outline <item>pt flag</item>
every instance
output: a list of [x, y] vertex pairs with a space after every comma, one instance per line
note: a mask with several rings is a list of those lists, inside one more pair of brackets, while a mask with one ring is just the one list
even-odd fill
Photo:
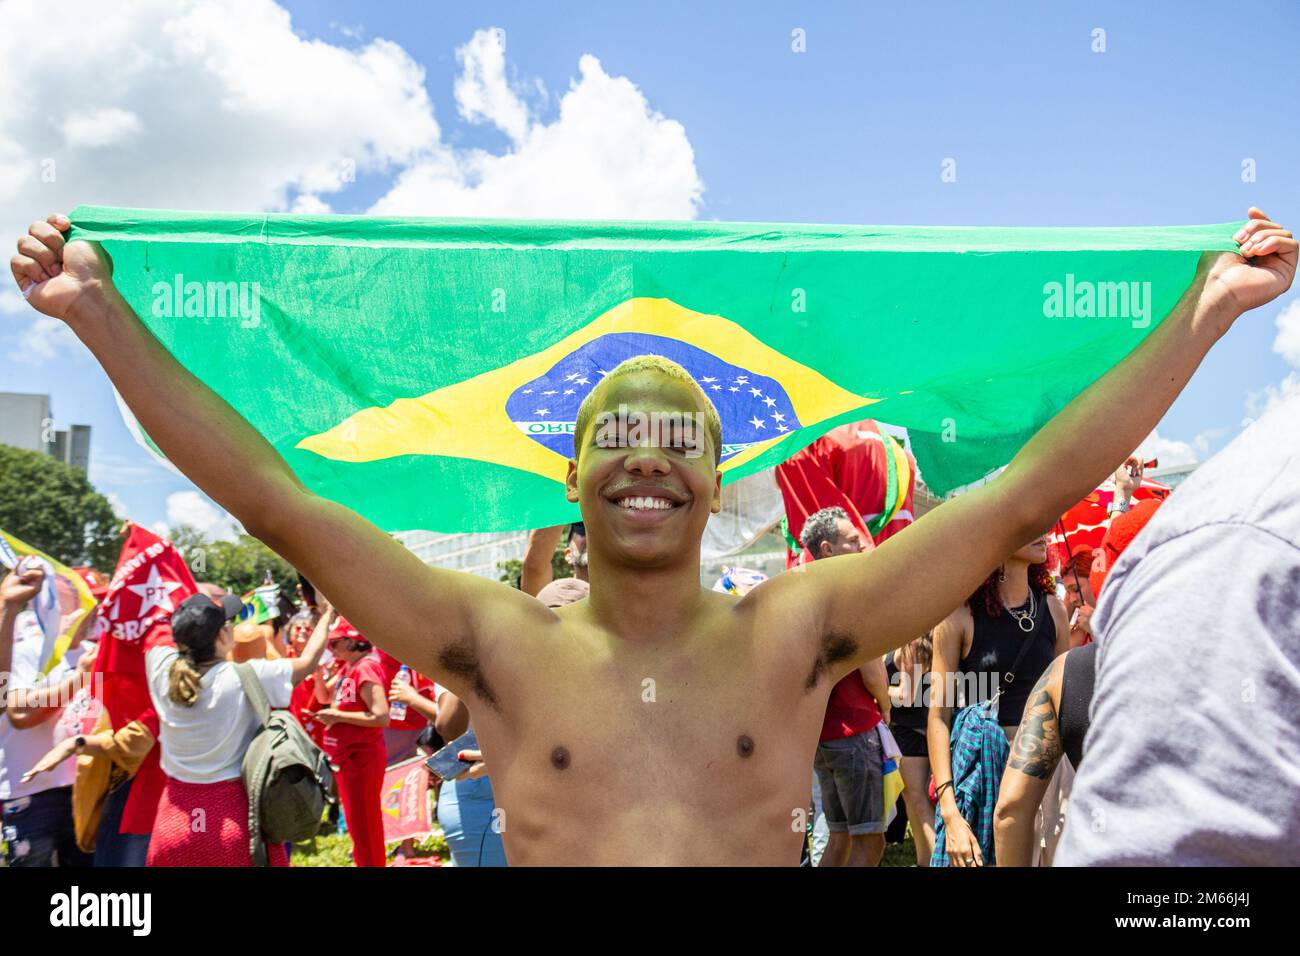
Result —
[[73, 211], [71, 239], [99, 240], [114, 261], [114, 282], [150, 330], [179, 361], [234, 407], [272, 444], [306, 485], [390, 530], [497, 531], [556, 525], [579, 517], [561, 492], [578, 404], [622, 359], [651, 351], [681, 362], [713, 400], [722, 418], [724, 481], [777, 464], [837, 425], [870, 417], [908, 428], [921, 476], [938, 495], [1004, 465], [1048, 418], [1147, 337], [1187, 291], [1203, 252], [1237, 250], [1231, 237], [1240, 224], [1149, 228], [971, 228], [784, 225], [702, 222], [558, 222], [193, 213], [80, 206]]
[[398, 842], [411, 838], [424, 838], [431, 830], [428, 802], [429, 786], [429, 773], [424, 765], [423, 758], [417, 757], [387, 769], [383, 781], [382, 802], [384, 837], [385, 843]]

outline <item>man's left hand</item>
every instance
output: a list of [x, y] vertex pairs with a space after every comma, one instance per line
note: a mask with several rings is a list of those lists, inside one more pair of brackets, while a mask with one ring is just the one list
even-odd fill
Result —
[[1225, 301], [1236, 315], [1268, 303], [1288, 290], [1295, 277], [1299, 247], [1292, 233], [1270, 219], [1256, 206], [1248, 211], [1249, 222], [1233, 237], [1239, 244], [1239, 254], [1226, 253], [1219, 256], [1210, 269], [1202, 295], [1214, 303]]

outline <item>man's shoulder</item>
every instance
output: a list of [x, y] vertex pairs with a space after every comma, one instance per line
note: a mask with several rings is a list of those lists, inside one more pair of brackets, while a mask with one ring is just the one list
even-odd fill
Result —
[[1153, 544], [1196, 528], [1217, 525], [1224, 534], [1231, 533], [1231, 525], [1252, 524], [1300, 548], [1300, 390], [1296, 391], [1251, 425], [1219, 453], [1199, 467], [1170, 496], [1151, 522]]

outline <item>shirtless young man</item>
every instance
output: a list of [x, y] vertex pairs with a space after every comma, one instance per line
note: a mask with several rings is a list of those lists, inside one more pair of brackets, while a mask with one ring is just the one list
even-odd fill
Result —
[[[699, 584], [700, 542], [709, 513], [719, 509], [716, 431], [702, 457], [673, 446], [600, 447], [594, 427], [578, 431], [566, 496], [579, 504], [588, 534], [590, 599], [555, 610], [499, 583], [426, 565], [369, 521], [306, 490], [271, 446], [225, 402], [183, 368], [146, 329], [112, 285], [108, 257], [92, 243], [64, 243], [65, 216], [34, 223], [10, 264], [32, 307], [65, 321], [94, 354], [141, 424], [171, 461], [254, 534], [296, 566], [387, 652], [448, 687], [470, 706], [491, 770], [511, 864], [796, 864], [812, 763], [830, 688], [849, 671], [924, 632], [960, 604], [1004, 557], [1046, 530], [1150, 433], [1213, 344], [1240, 314], [1280, 296], [1295, 277], [1297, 242], [1256, 209], [1238, 237], [1242, 254], [1207, 255], [1178, 307], [1130, 356], [1091, 386], [1040, 431], [996, 481], [947, 503], [867, 555], [845, 555], [769, 581], [739, 601]], [[712, 407], [684, 372], [646, 370], [608, 376], [589, 396], [589, 412], [709, 413]]]

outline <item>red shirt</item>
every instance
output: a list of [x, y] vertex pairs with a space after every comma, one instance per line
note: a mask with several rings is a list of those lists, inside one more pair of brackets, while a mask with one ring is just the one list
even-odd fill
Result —
[[322, 706], [316, 701], [315, 690], [316, 675], [312, 674], [307, 677], [293, 689], [290, 700], [289, 711], [318, 746], [323, 748], [324, 725], [304, 712], [317, 710]]
[[[423, 730], [428, 724], [427, 719], [412, 707], [407, 707], [407, 716], [402, 720], [393, 720], [390, 715], [389, 728], [401, 730]], [[375, 652], [383, 667], [385, 678], [385, 694], [402, 665], [400, 661], [376, 647]], [[434, 683], [411, 668], [410, 676], [417, 693], [429, 700], [433, 700]], [[394, 705], [390, 700], [390, 708]]]
[[[383, 667], [378, 658], [372, 652], [346, 668], [335, 687], [334, 697], [331, 706], [342, 712], [364, 712], [368, 709], [362, 697], [362, 688], [368, 684], [377, 684], [386, 697], [388, 685], [385, 681]], [[383, 727], [363, 727], [338, 721], [324, 731], [323, 741], [325, 750], [331, 754], [353, 746], [383, 746]]]
[[837, 740], [863, 733], [872, 729], [880, 722], [881, 716], [878, 704], [868, 690], [858, 669], [854, 669], [834, 686], [830, 695], [819, 741]]

